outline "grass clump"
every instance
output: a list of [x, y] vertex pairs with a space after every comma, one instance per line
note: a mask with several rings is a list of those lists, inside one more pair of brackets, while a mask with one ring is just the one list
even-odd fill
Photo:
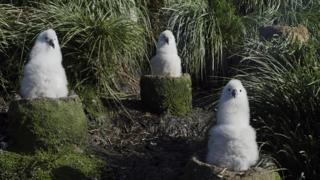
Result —
[[266, 142], [264, 148], [274, 156], [283, 168], [286, 168], [285, 174], [287, 178], [293, 178], [297, 179], [302, 178], [311, 179], [315, 179], [319, 178], [319, 160], [320, 155], [318, 151], [320, 147], [319, 140], [320, 136], [319, 131], [320, 97], [320, 57], [319, 53], [312, 43], [306, 46], [298, 48], [284, 41], [273, 41], [275, 42], [253, 43], [246, 48], [243, 63], [245, 67], [240, 77], [248, 89], [254, 121], [254, 125], [258, 127], [258, 137], [261, 141]]
[[24, 38], [20, 36], [20, 33], [17, 33], [21, 28], [22, 25], [21, 22], [23, 10], [12, 5], [6, 4], [0, 4], [0, 96], [7, 96], [13, 88], [18, 82], [17, 80], [19, 76], [16, 74], [21, 73], [22, 63], [15, 61], [15, 57], [19, 59], [20, 54], [18, 55], [19, 50], [24, 48], [12, 48], [12, 44], [18, 44], [22, 46], [21, 39]]
[[319, 38], [320, 16], [319, 7], [320, 9], [320, 2], [316, 0], [308, 0], [304, 1], [298, 0], [299, 1], [293, 0], [276, 1], [272, 0], [263, 1], [255, 0], [233, 0], [234, 4], [236, 4], [237, 12], [240, 16], [244, 17], [245, 26], [253, 30], [253, 34], [257, 28], [267, 26], [276, 25], [292, 27], [305, 27], [315, 37]]
[[[23, 66], [28, 58], [28, 54], [38, 33], [48, 28], [52, 28], [56, 30], [62, 48], [63, 58], [63, 63], [66, 70], [71, 89], [80, 90], [84, 87], [91, 86], [95, 87], [99, 95], [118, 97], [123, 95], [119, 92], [130, 93], [136, 92], [138, 85], [137, 79], [139, 74], [146, 66], [148, 39], [149, 27], [146, 15], [140, 5], [132, 1], [127, 1], [123, 0], [119, 1], [89, 1], [73, 0], [71, 1], [60, 0], [53, 1], [33, 3], [27, 6], [15, 7], [11, 5], [0, 5], [0, 11], [5, 13], [0, 14], [0, 33], [2, 33], [0, 47], [1, 56], [5, 57], [1, 61], [1, 73], [0, 84], [5, 92], [17, 91], [22, 72]], [[12, 13], [12, 11], [17, 11], [17, 13]]]
[[225, 57], [232, 48], [233, 43], [243, 38], [245, 31], [241, 18], [235, 14], [236, 10], [233, 4], [226, 0], [220, 1], [211, 1], [200, 0], [196, 1], [189, 1], [173, 3], [164, 10], [169, 18], [168, 23], [168, 27], [174, 31], [177, 41], [178, 48], [183, 61], [182, 64], [185, 71], [189, 73], [198, 81], [205, 80], [207, 76], [221, 74], [223, 62], [222, 62]]
[[[11, 44], [16, 40], [19, 39], [15, 33], [11, 28], [15, 25], [15, 20], [16, 22], [19, 18], [18, 16], [21, 12], [22, 11], [18, 8], [14, 6], [5, 4], [1, 4], [3, 5], [0, 5], [0, 39], [0, 50], [1, 54], [7, 55], [6, 52], [10, 45]], [[16, 16], [16, 18], [12, 18], [12, 16]]]
[[63, 46], [65, 51], [64, 55], [65, 63], [69, 77], [73, 77], [71, 83], [77, 88], [80, 84], [78, 83], [94, 85], [102, 93], [108, 95], [117, 93], [121, 88], [116, 82], [121, 81], [128, 82], [128, 77], [133, 78], [135, 74], [139, 72], [142, 63], [146, 55], [146, 29], [141, 25], [133, 20], [130, 11], [138, 10], [131, 1], [79, 1], [75, 0], [66, 2], [62, 1], [52, 2], [48, 4], [41, 4], [34, 17], [35, 21], [45, 19], [40, 26], [45, 26], [49, 24], [58, 31]]
[[318, 10], [320, 7], [320, 3], [314, 0], [302, 1], [295, 1], [291, 0], [281, 1], [276, 1], [270, 0], [266, 1], [248, 0], [250, 1], [240, 0], [230, 0], [216, 1], [208, 0], [186, 1], [182, 2], [178, 0], [170, 3], [163, 9], [168, 19], [168, 28], [174, 31], [185, 71], [191, 74], [197, 82], [204, 80], [209, 76], [224, 76], [230, 65], [224, 61], [234, 60], [237, 58], [231, 56], [241, 48], [245, 35], [257, 35], [257, 29], [264, 26], [277, 25], [293, 26], [297, 27], [302, 26], [306, 27], [306, 30], [311, 32], [315, 37], [319, 37], [320, 18], [320, 14]]

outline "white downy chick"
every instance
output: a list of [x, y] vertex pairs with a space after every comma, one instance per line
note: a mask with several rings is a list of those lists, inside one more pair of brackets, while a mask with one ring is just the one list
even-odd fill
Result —
[[151, 66], [152, 74], [154, 75], [161, 76], [180, 77], [182, 72], [181, 71], [181, 60], [178, 54], [176, 45], [175, 38], [173, 34], [170, 30], [166, 30], [161, 33], [157, 44], [157, 50], [156, 54], [151, 60]]
[[225, 86], [220, 97], [217, 115], [217, 124], [211, 128], [209, 133], [208, 152], [206, 160], [209, 163], [221, 167], [227, 168], [234, 171], [244, 171], [248, 169], [257, 162], [259, 155], [256, 139], [256, 132], [250, 125], [250, 113], [247, 93], [240, 80], [233, 79]]
[[20, 95], [24, 98], [30, 99], [35, 98], [43, 97], [56, 98], [65, 97], [68, 95], [67, 80], [66, 76], [65, 71], [62, 65], [62, 56], [57, 36], [53, 29], [49, 29], [44, 31], [39, 34], [31, 51], [30, 55], [29, 60], [24, 69], [24, 74], [23, 78], [21, 82]]

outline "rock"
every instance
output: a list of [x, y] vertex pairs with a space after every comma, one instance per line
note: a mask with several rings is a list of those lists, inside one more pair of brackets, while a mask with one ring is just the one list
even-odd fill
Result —
[[140, 89], [141, 87], [140, 93], [143, 106], [147, 109], [153, 112], [161, 113], [167, 111], [175, 115], [184, 115], [190, 111], [192, 107], [192, 94], [191, 79], [189, 74], [183, 74], [182, 76], [177, 78], [175, 77], [158, 76], [148, 75], [142, 76], [140, 82]]
[[310, 38], [310, 34], [308, 30], [305, 26], [301, 25], [299, 25], [295, 27], [293, 27], [285, 25], [274, 25], [270, 26], [267, 26], [259, 28], [259, 32], [261, 36], [267, 40], [269, 40], [272, 38], [276, 35], [288, 38], [289, 41], [293, 43], [297, 42], [300, 43], [307, 43]]
[[27, 99], [16, 100], [10, 103], [8, 114], [9, 124], [9, 136], [13, 143], [9, 148], [15, 151], [24, 152], [30, 152], [39, 149], [59, 151], [60, 148], [67, 146], [72, 146], [81, 147], [86, 145], [87, 141], [87, 124], [86, 117], [83, 111], [82, 104], [78, 96], [70, 96], [66, 98], [53, 99], [49, 98]]
[[277, 172], [274, 164], [262, 164], [266, 166], [260, 167], [253, 167], [247, 171], [241, 172], [230, 171], [225, 168], [218, 167], [210, 164], [208, 164], [203, 161], [205, 152], [200, 152], [193, 156], [190, 160], [185, 169], [185, 172], [182, 178], [184, 180], [214, 180], [218, 179], [247, 180], [280, 180], [281, 178], [278, 172]]

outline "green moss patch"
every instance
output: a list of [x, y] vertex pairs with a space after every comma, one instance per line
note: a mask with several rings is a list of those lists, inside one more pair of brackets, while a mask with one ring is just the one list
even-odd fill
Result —
[[192, 106], [192, 89], [191, 84], [192, 86], [190, 75], [185, 74], [178, 78], [174, 77], [157, 76], [149, 75], [142, 76], [140, 82], [141, 92], [141, 99], [143, 104], [145, 108], [153, 112], [157, 112], [162, 113], [160, 112], [168, 111], [175, 115], [183, 115], [187, 113], [191, 110]]
[[108, 115], [107, 109], [104, 105], [98, 93], [97, 94], [97, 89], [91, 88], [93, 87], [85, 87], [79, 91], [79, 94], [82, 101], [85, 113], [89, 120], [89, 126], [93, 128], [97, 128], [94, 126], [100, 126], [105, 122], [108, 117], [107, 113]]
[[48, 152], [38, 152], [33, 155], [23, 155], [11, 152], [4, 151], [0, 153], [0, 179], [21, 179], [44, 180], [48, 179], [57, 180], [72, 180], [95, 179], [100, 179], [102, 170], [105, 166], [104, 162], [100, 160], [95, 157], [80, 153], [70, 151], [68, 152], [62, 152], [53, 154]]
[[83, 111], [81, 100], [76, 96], [71, 97], [56, 99], [43, 98], [30, 100], [20, 100], [14, 101], [10, 104], [8, 113], [9, 117], [9, 134], [13, 142], [12, 149], [16, 151], [25, 152], [33, 151], [38, 149], [53, 150], [58, 150], [62, 147], [68, 145], [84, 146], [87, 142], [87, 126], [86, 117]]

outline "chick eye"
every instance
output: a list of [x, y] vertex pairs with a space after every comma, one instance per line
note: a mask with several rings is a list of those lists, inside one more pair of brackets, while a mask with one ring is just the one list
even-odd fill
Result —
[[242, 92], [241, 88], [240, 91], [241, 92]]
[[229, 91], [231, 91], [230, 87], [228, 90]]

